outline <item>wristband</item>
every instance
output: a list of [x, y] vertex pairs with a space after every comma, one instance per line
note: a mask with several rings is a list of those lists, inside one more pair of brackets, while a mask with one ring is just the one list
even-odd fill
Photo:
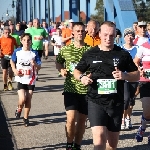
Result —
[[79, 78], [79, 80], [81, 80], [83, 76], [87, 76], [85, 74], [81, 74]]

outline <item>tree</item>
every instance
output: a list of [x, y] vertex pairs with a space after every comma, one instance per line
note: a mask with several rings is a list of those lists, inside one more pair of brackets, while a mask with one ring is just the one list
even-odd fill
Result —
[[96, 13], [91, 15], [91, 19], [101, 22], [105, 21], [104, 20], [104, 9], [103, 4], [104, 6], [103, 1], [104, 0], [97, 0], [96, 3], [95, 9]]

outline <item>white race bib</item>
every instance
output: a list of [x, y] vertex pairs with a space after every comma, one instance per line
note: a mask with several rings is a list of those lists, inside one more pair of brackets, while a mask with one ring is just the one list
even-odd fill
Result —
[[97, 80], [98, 90], [98, 94], [106, 94], [117, 93], [117, 80], [115, 79], [99, 79]]
[[73, 73], [73, 72], [75, 68], [77, 65], [76, 63], [70, 63], [69, 70], [72, 75]]

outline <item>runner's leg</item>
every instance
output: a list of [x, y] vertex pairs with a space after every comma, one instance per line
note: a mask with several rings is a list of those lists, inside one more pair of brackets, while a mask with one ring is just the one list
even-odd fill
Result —
[[31, 107], [31, 101], [33, 93], [33, 91], [31, 90], [26, 90], [26, 98], [24, 110], [24, 118], [27, 119], [28, 118]]
[[119, 138], [119, 132], [115, 132], [107, 131], [107, 137], [106, 150], [116, 150], [117, 148], [117, 146]]
[[105, 150], [106, 148], [107, 134], [107, 128], [104, 126], [93, 126], [95, 127], [91, 127], [92, 131], [93, 137], [94, 150]]
[[78, 113], [77, 118], [76, 130], [75, 135], [75, 143], [79, 145], [81, 145], [81, 140], [82, 142], [83, 135], [85, 131], [85, 123], [87, 116], [87, 115], [80, 113]]

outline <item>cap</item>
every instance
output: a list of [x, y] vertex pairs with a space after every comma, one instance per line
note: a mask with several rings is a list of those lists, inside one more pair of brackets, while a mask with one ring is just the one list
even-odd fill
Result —
[[72, 19], [70, 19], [69, 22], [74, 22], [74, 20]]
[[146, 22], [142, 21], [140, 22], [138, 22], [138, 26], [146, 26], [148, 24]]
[[123, 33], [124, 37], [129, 34], [132, 34], [133, 37], [135, 37], [135, 33], [133, 29], [131, 28], [126, 28], [124, 31], [124, 35]]

